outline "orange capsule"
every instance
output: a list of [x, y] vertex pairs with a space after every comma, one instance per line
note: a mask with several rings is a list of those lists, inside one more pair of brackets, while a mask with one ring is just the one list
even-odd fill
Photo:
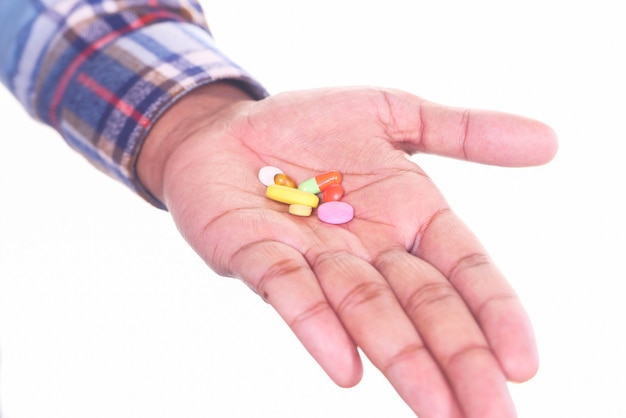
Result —
[[323, 191], [322, 198], [324, 202], [336, 201], [340, 201], [344, 195], [344, 191], [343, 187], [339, 184], [331, 184]]
[[331, 184], [337, 184], [341, 183], [342, 179], [342, 174], [336, 171], [331, 171], [326, 173], [318, 175], [305, 181], [298, 186], [300, 190], [315, 194], [322, 192]]
[[296, 184], [290, 177], [283, 173], [279, 173], [274, 176], [274, 184], [280, 185], [292, 188], [296, 188]]

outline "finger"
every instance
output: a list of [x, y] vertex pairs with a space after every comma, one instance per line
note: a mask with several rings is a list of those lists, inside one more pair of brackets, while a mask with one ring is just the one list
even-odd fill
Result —
[[483, 334], [461, 297], [443, 275], [431, 265], [399, 248], [387, 250], [377, 257], [374, 263], [376, 267], [387, 279], [405, 310], [412, 320], [429, 350], [444, 372], [466, 417], [515, 417], [515, 410], [506, 385], [506, 379], [497, 361], [494, 357]]
[[515, 115], [491, 111], [477, 110], [449, 107], [422, 100], [406, 93], [393, 91], [385, 92], [380, 119], [385, 126], [385, 131], [389, 133], [391, 142], [409, 153], [420, 152], [436, 154], [481, 163], [504, 166], [526, 166], [543, 164], [553, 159], [558, 147], [556, 136], [553, 130], [541, 122]]
[[270, 303], [292, 330], [308, 351], [335, 383], [342, 387], [354, 386], [360, 381], [362, 374], [362, 365], [355, 345], [330, 306], [309, 266], [298, 251], [285, 244], [272, 241], [260, 241], [249, 244], [236, 252], [231, 259], [232, 266], [237, 266], [237, 275], [241, 278], [265, 300]]
[[322, 253], [309, 260], [328, 299], [353, 339], [378, 369], [380, 369], [406, 403], [421, 417], [456, 417], [461, 416], [456, 400], [445, 378], [425, 347], [415, 328], [399, 304], [395, 296], [382, 276], [367, 262], [348, 253], [339, 251]]
[[444, 274], [461, 295], [482, 329], [501, 366], [509, 379], [515, 381], [523, 381], [529, 379], [536, 373], [538, 366], [538, 356], [533, 331], [528, 317], [514, 291], [491, 260], [482, 246], [474, 235], [455, 214], [448, 210], [443, 210], [432, 217], [423, 230], [415, 254], [431, 264]]

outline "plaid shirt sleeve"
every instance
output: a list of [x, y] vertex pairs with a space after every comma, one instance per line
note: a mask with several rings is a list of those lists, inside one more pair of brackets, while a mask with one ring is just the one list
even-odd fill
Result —
[[138, 181], [135, 165], [142, 142], [153, 123], [172, 103], [193, 88], [218, 80], [226, 79], [235, 80], [255, 98], [260, 99], [267, 95], [266, 91], [243, 70], [217, 49], [209, 33], [200, 5], [192, 0], [2, 0], [0, 7], [0, 39], [4, 40], [0, 48], [0, 78], [32, 116], [55, 128], [72, 148], [78, 151], [97, 167], [125, 184], [154, 205], [164, 208]]

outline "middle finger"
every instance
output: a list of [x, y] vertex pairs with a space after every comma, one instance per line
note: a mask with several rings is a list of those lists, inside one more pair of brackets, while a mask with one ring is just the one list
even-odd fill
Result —
[[445, 277], [431, 265], [408, 253], [402, 248], [385, 251], [378, 256], [374, 264], [391, 285], [398, 299], [413, 322], [431, 353], [447, 377], [454, 391], [460, 405], [467, 417], [510, 417], [515, 416], [514, 408], [506, 385], [506, 379], [481, 330], [461, 297]]
[[386, 281], [374, 267], [364, 260], [344, 251], [332, 252], [328, 251], [308, 257], [311, 265], [329, 302], [354, 340], [377, 368], [381, 370], [407, 404], [421, 417], [459, 417], [460, 412], [453, 394], [445, 378], [423, 343], [414, 326]]

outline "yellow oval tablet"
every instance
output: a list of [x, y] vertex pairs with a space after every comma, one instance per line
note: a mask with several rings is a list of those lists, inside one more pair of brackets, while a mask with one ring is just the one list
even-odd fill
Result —
[[290, 205], [289, 206], [289, 213], [298, 216], [307, 217], [311, 215], [313, 207], [299, 204], [292, 204]]
[[274, 184], [267, 187], [266, 194], [267, 197], [273, 200], [292, 205], [297, 204], [308, 206], [314, 208], [318, 206], [319, 202], [319, 198], [317, 195], [294, 188]]

